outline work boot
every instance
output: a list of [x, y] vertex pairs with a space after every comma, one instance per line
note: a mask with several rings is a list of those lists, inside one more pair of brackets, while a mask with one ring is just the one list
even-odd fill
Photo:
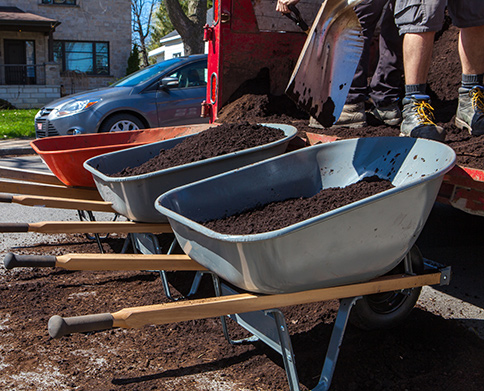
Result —
[[433, 109], [430, 103], [430, 97], [427, 95], [411, 95], [413, 96], [403, 98], [403, 120], [400, 127], [400, 136], [419, 138], [424, 138], [439, 141], [444, 141], [446, 133], [444, 129], [434, 123]]
[[379, 121], [389, 126], [396, 126], [400, 124], [402, 120], [402, 113], [397, 102], [396, 102], [386, 106], [380, 106], [382, 107], [375, 106], [371, 111], [372, 115]]
[[366, 126], [366, 121], [365, 102], [359, 102], [357, 103], [350, 103], [344, 105], [340, 116], [337, 120], [332, 127], [358, 128]]
[[484, 134], [484, 87], [480, 86], [476, 86], [471, 89], [459, 87], [459, 94], [458, 107], [455, 122], [456, 126], [461, 129], [467, 129], [471, 135], [480, 135]]
[[[365, 105], [364, 101], [359, 103], [349, 104], [344, 105], [339, 119], [335, 122], [331, 128], [343, 127], [348, 128], [360, 128], [366, 125], [366, 118]], [[316, 128], [326, 128], [318, 122], [314, 117], [310, 117], [309, 126]]]

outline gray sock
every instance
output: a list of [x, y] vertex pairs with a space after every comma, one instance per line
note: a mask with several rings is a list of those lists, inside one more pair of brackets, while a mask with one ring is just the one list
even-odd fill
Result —
[[405, 97], [409, 97], [413, 95], [426, 95], [426, 84], [406, 84], [405, 87]]
[[471, 89], [476, 86], [479, 85], [479, 86], [483, 86], [484, 80], [484, 74], [462, 74], [462, 88]]

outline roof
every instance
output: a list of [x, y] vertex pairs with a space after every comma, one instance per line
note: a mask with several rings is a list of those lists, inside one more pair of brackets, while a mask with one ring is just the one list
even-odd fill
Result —
[[38, 15], [24, 11], [16, 7], [0, 7], [0, 30], [5, 31], [16, 31], [21, 30], [33, 32], [47, 32], [54, 31], [56, 26], [58, 26], [61, 22]]
[[178, 30], [173, 30], [173, 31], [167, 34], [160, 39], [161, 40], [163, 40], [177, 36], [179, 36], [178, 32], [176, 31]]

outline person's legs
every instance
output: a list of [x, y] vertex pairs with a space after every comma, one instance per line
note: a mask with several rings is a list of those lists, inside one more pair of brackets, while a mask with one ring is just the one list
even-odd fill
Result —
[[375, 106], [372, 111], [373, 116], [385, 124], [393, 126], [398, 125], [401, 121], [400, 101], [402, 93], [402, 82], [403, 68], [402, 39], [395, 24], [394, 15], [394, 0], [389, 0], [385, 6], [381, 20], [381, 28], [379, 36], [379, 53], [377, 66], [370, 82], [370, 96]]
[[461, 61], [463, 74], [484, 74], [484, 47], [483, 43], [484, 35], [484, 25], [482, 26], [471, 27], [465, 28], [461, 28], [459, 39], [459, 54]]
[[400, 136], [420, 137], [443, 141], [445, 137], [445, 132], [442, 127], [436, 125], [433, 121], [433, 109], [430, 104], [430, 98], [426, 93], [427, 78], [432, 58], [432, 52], [435, 34], [442, 26], [446, 1], [442, 0], [421, 0], [420, 2], [404, 0], [396, 0], [395, 9], [395, 18], [400, 34], [404, 34], [403, 49], [405, 84], [405, 97], [403, 101], [403, 119], [400, 129]]
[[405, 97], [403, 100], [403, 120], [400, 129], [400, 136], [405, 136], [427, 138], [442, 141], [445, 139], [445, 133], [442, 127], [438, 126], [434, 123], [433, 109], [430, 103], [430, 98], [426, 93], [427, 79], [432, 57], [432, 52], [434, 40], [435, 32], [425, 32], [421, 33], [405, 34], [403, 48], [405, 80]]
[[462, 84], [459, 90], [459, 102], [455, 122], [458, 127], [467, 129], [472, 135], [484, 135], [484, 47], [481, 43], [484, 36], [484, 1], [480, 0], [468, 0], [464, 1], [456, 0], [448, 0], [448, 10], [454, 25], [460, 29], [458, 48], [462, 67]]
[[360, 22], [362, 28], [363, 48], [359, 63], [356, 70], [346, 101], [346, 103], [354, 103], [363, 102], [368, 99], [369, 90], [368, 87], [368, 76], [370, 56], [370, 51], [376, 27], [381, 16], [385, 3], [389, 0], [364, 0], [353, 8]]
[[460, 31], [458, 48], [463, 71], [462, 78], [462, 85], [459, 89], [459, 101], [455, 121], [456, 126], [462, 129], [467, 129], [471, 135], [484, 135], [484, 48], [482, 44], [482, 37], [484, 37], [484, 26], [473, 27], [463, 28]]
[[406, 85], [413, 85], [426, 84], [432, 57], [432, 53], [434, 41], [435, 31], [428, 31], [430, 32], [414, 33], [409, 33], [405, 34], [403, 41], [404, 72]]
[[[368, 72], [370, 56], [370, 49], [376, 26], [381, 16], [385, 3], [389, 0], [364, 0], [353, 8], [359, 19], [362, 28], [363, 44], [362, 54], [353, 79], [344, 107], [340, 116], [333, 126], [340, 127], [358, 128], [366, 125], [366, 120], [365, 103], [369, 96], [368, 77]], [[314, 126], [314, 121], [310, 121], [310, 126]]]

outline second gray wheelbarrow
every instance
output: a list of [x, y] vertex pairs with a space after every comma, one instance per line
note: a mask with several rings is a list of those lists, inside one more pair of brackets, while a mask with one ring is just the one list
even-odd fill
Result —
[[194, 135], [175, 138], [121, 151], [104, 154], [90, 159], [84, 162], [84, 167], [91, 172], [101, 197], [106, 201], [112, 203], [112, 207], [119, 213], [134, 221], [156, 223], [167, 223], [166, 217], [156, 211], [154, 207], [154, 201], [161, 194], [176, 187], [227, 171], [284, 153], [286, 150], [290, 140], [296, 136], [297, 130], [294, 126], [280, 124], [261, 124], [284, 130], [284, 137], [279, 140], [263, 145], [203, 160], [144, 174], [125, 177], [117, 177], [109, 176], [128, 167], [137, 167], [160, 153], [160, 149], [171, 149], [185, 139]]

